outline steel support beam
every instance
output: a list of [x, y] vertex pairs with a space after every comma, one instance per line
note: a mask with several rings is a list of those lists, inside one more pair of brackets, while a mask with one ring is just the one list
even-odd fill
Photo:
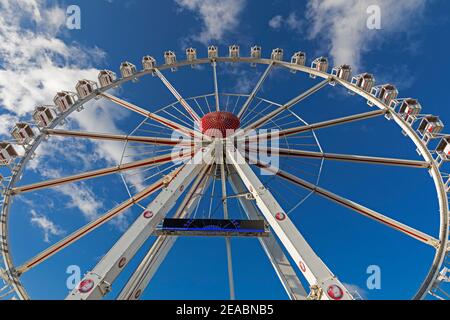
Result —
[[194, 152], [188, 152], [190, 153], [182, 154], [176, 153], [163, 155], [147, 159], [129, 163], [123, 164], [116, 166], [82, 173], [70, 176], [45, 181], [33, 184], [18, 187], [11, 189], [11, 194], [15, 195], [28, 192], [37, 191], [42, 189], [60, 186], [66, 184], [95, 178], [111, 174], [152, 166], [165, 164], [175, 160], [186, 159], [193, 156]]
[[201, 171], [205, 164], [209, 164], [213, 161], [214, 153], [214, 144], [211, 145], [197, 152], [193, 158], [187, 163], [173, 179], [166, 188], [164, 188], [143, 213], [130, 227], [102, 259], [93, 270], [88, 273], [81, 282], [69, 295], [66, 299], [73, 300], [85, 300], [100, 299], [104, 297], [111, 289], [112, 284], [128, 262], [130, 261], [139, 249], [151, 235], [156, 227], [170, 210], [186, 188], [195, 178]]
[[147, 144], [169, 146], [180, 146], [182, 147], [195, 145], [194, 141], [189, 138], [185, 140], [177, 140], [166, 138], [143, 136], [120, 135], [100, 133], [88, 132], [71, 131], [65, 130], [47, 129], [43, 129], [42, 132], [50, 136], [74, 137], [90, 139], [97, 140], [118, 141], [123, 142], [133, 142]]
[[[291, 300], [306, 300], [307, 294], [303, 286], [289, 260], [286, 256], [272, 233], [271, 232], [268, 238], [259, 238], [260, 243], [280, 280], [286, 292]], [[240, 204], [249, 219], [259, 219], [261, 218], [251, 200], [249, 200], [244, 197], [238, 197]], [[245, 194], [246, 189], [244, 184], [236, 172], [232, 172], [229, 176], [229, 180], [235, 194]], [[235, 170], [230, 167], [230, 171]]]
[[169, 90], [173, 95], [185, 109], [194, 121], [194, 122], [198, 123], [200, 122], [200, 118], [194, 110], [188, 103], [181, 95], [161, 72], [159, 69], [156, 68], [154, 69], [155, 73]]
[[[116, 299], [121, 300], [138, 300], [143, 292], [147, 287], [153, 277], [164, 260], [177, 239], [177, 237], [158, 236], [152, 246], [126, 284]], [[207, 187], [208, 173], [212, 165], [207, 165], [201, 172], [193, 184], [191, 188], [183, 200], [174, 216], [177, 218], [185, 218], [189, 216], [200, 200], [199, 190], [201, 193]]]
[[[228, 213], [227, 196], [227, 189], [226, 185], [227, 181], [227, 175], [225, 167], [224, 150], [223, 144], [220, 144], [220, 150], [216, 154], [217, 163], [220, 167], [221, 178], [222, 200], [223, 207], [224, 219], [228, 219], [229, 217]], [[226, 244], [227, 262], [228, 275], [230, 295], [230, 300], [235, 300], [235, 291], [233, 270], [232, 257], [231, 245], [231, 241], [230, 237], [226, 237], [225, 240]]]
[[130, 207], [148, 197], [163, 187], [163, 179], [146, 188], [134, 196], [118, 205], [113, 209], [86, 225], [71, 234], [37, 255], [18, 268], [17, 267], [17, 272], [21, 274], [35, 267], [48, 259], [57, 253], [106, 223], [129, 209]]
[[217, 69], [217, 64], [214, 60], [212, 63], [213, 73], [214, 83], [215, 101], [216, 107], [216, 111], [220, 111], [220, 107], [219, 94], [218, 86]]
[[358, 155], [341, 154], [317, 152], [282, 148], [262, 148], [258, 147], [257, 149], [249, 147], [247, 150], [251, 152], [270, 152], [270, 154], [275, 155], [291, 157], [332, 160], [333, 161], [340, 161], [361, 163], [374, 164], [393, 166], [399, 166], [415, 168], [430, 168], [431, 164], [425, 161], [379, 157], [364, 156]]
[[184, 135], [195, 137], [201, 140], [204, 139], [203, 135], [199, 132], [192, 129], [186, 127], [180, 124], [156, 114], [148, 111], [133, 104], [124, 100], [104, 92], [99, 95], [117, 104], [145, 117], [153, 120], [163, 125]]
[[243, 156], [234, 148], [233, 144], [228, 144], [226, 154], [227, 162], [231, 163], [241, 178], [246, 187], [252, 194], [255, 199], [257, 205], [267, 221], [294, 261], [298, 263], [300, 270], [303, 274], [310, 285], [315, 299], [332, 300], [344, 300], [353, 299], [351, 295], [345, 287], [329, 269], [313, 250], [282, 208], [270, 192], [264, 186], [250, 167]]
[[349, 116], [330, 120], [308, 125], [300, 126], [279, 131], [275, 133], [266, 133], [248, 137], [248, 140], [252, 141], [256, 140], [269, 139], [289, 136], [313, 130], [321, 129], [343, 124], [361, 120], [363, 120], [383, 115], [388, 111], [386, 110], [377, 110], [368, 112]]
[[331, 78], [322, 81], [308, 90], [294, 98], [284, 105], [274, 110], [265, 116], [254, 122], [242, 130], [245, 132], [249, 130], [253, 130], [260, 127], [286, 110], [290, 109], [292, 107], [318, 91], [325, 86], [331, 81]]
[[274, 66], [274, 62], [272, 62], [266, 69], [262, 76], [261, 77], [250, 95], [240, 110], [237, 116], [241, 119], [244, 114], [256, 96], [270, 72], [273, 66]]
[[354, 211], [390, 227], [424, 243], [434, 247], [438, 247], [440, 242], [438, 240], [431, 236], [383, 215], [377, 212], [352, 201], [337, 195], [325, 189], [319, 187], [295, 176], [279, 169], [274, 169], [259, 162], [255, 165], [269, 171], [276, 175], [285, 179], [308, 190], [313, 191], [317, 194], [323, 197], [346, 207]]

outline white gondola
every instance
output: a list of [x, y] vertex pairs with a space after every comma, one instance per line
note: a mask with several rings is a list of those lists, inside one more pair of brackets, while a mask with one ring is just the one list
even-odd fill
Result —
[[[313, 69], [322, 72], [327, 72], [329, 67], [328, 60], [326, 57], [321, 57], [317, 58], [312, 62], [311, 67]], [[312, 74], [309, 76], [312, 78], [316, 78], [316, 76]]]
[[[291, 58], [291, 63], [300, 66], [305, 66], [306, 62], [306, 53], [302, 52], [296, 52]], [[290, 72], [295, 74], [297, 71], [298, 70], [292, 69], [291, 68]]]
[[214, 59], [218, 58], [218, 48], [215, 46], [212, 45], [208, 47], [208, 58], [210, 59]]
[[433, 138], [443, 130], [444, 126], [444, 125], [438, 116], [427, 116], [422, 119], [422, 120], [417, 130], [422, 137], [422, 141], [426, 144]]
[[99, 73], [98, 78], [100, 86], [103, 87], [110, 85], [117, 79], [116, 73], [112, 72], [114, 71], [106, 70], [101, 70]]
[[236, 59], [240, 57], [240, 47], [237, 45], [233, 45], [229, 46], [229, 57], [233, 59]]
[[[177, 63], [177, 61], [176, 54], [172, 51], [166, 51], [164, 54], [164, 60], [166, 65], [173, 65]], [[173, 72], [177, 71], [177, 68], [173, 67], [171, 69], [172, 73]]]
[[14, 160], [14, 159], [18, 157], [18, 154], [14, 148], [10, 143], [5, 142], [1, 142], [0, 145], [0, 165], [10, 165]]
[[156, 66], [156, 59], [153, 57], [148, 55], [143, 57], [142, 62], [143, 69], [147, 71], [149, 70], [153, 70]]
[[97, 83], [93, 81], [87, 80], [81, 80], [77, 83], [76, 88], [76, 90], [80, 98], [85, 98], [90, 95], [95, 91], [98, 89]]
[[37, 126], [41, 128], [48, 127], [56, 117], [55, 113], [52, 108], [53, 107], [47, 106], [38, 106], [35, 110], [32, 116], [32, 117], [35, 122]]
[[187, 61], [191, 62], [197, 59], [197, 53], [196, 49], [191, 47], [191, 48], [186, 49], [186, 55]]
[[[262, 55], [262, 48], [259, 46], [253, 46], [252, 48], [251, 46], [250, 57], [253, 59], [260, 59]], [[256, 66], [256, 63], [252, 62], [254, 63], [251, 63], [251, 66], [254, 67]]]
[[436, 149], [436, 155], [437, 153], [436, 161], [439, 167], [444, 163], [442, 162], [446, 162], [450, 161], [450, 136], [446, 136], [441, 139]]
[[120, 67], [120, 71], [123, 78], [127, 78], [131, 77], [137, 73], [137, 70], [135, 65], [130, 62], [126, 61], [124, 62], [122, 62]]
[[78, 101], [78, 97], [75, 93], [64, 91], [57, 93], [53, 101], [58, 110], [62, 113], [66, 112], [68, 110]]
[[375, 79], [373, 75], [368, 73], [365, 73], [354, 76], [352, 79], [350, 83], [361, 89], [369, 93], [370, 93], [372, 89], [375, 84]]
[[342, 80], [347, 81], [349, 81], [351, 77], [351, 67], [348, 65], [344, 64], [333, 68], [331, 74]]
[[277, 49], [273, 49], [271, 56], [271, 59], [275, 61], [282, 61], [284, 57], [284, 53], [283, 49], [279, 48], [275, 48]]
[[411, 125], [415, 122], [422, 109], [422, 108], [420, 104], [416, 99], [409, 98], [402, 100], [400, 107], [398, 111], [399, 115], [408, 123]]
[[35, 134], [33, 130], [29, 124], [25, 123], [17, 123], [14, 127], [11, 133], [12, 137], [16, 140], [18, 144], [24, 145], [28, 145], [35, 137]]
[[[386, 85], [377, 86], [373, 88], [372, 87], [371, 93], [374, 97], [378, 98], [380, 101], [389, 106], [391, 105], [391, 102], [397, 98], [399, 93], [395, 86], [391, 84], [384, 84]], [[373, 103], [369, 103], [370, 106]]]

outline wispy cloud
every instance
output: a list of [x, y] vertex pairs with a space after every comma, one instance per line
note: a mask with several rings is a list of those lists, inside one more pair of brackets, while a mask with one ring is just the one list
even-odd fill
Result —
[[190, 37], [190, 40], [198, 41], [206, 45], [210, 44], [211, 41], [219, 42], [223, 40], [226, 34], [235, 30], [239, 25], [239, 17], [246, 4], [246, 0], [224, 0], [220, 1], [198, 0], [176, 0], [177, 4], [182, 8], [194, 12], [200, 20], [202, 24], [202, 29], [199, 34]]
[[[70, 199], [70, 201], [65, 205], [69, 208], [75, 208], [83, 214], [87, 221], [92, 221], [100, 215], [100, 211], [104, 206], [102, 201], [95, 194], [89, 186], [82, 182], [78, 182], [80, 183], [75, 183], [62, 185], [54, 189]], [[42, 166], [39, 170], [43, 178], [52, 179], [61, 177], [61, 170], [52, 168], [42, 168]]]
[[[73, 91], [77, 81], [81, 79], [96, 79], [99, 70], [94, 66], [105, 58], [106, 54], [98, 47], [86, 47], [81, 44], [64, 40], [61, 36], [65, 31], [65, 8], [57, 5], [50, 6], [39, 0], [0, 0], [0, 135], [8, 139], [12, 125], [20, 119], [28, 118], [37, 105], [51, 104], [55, 93], [62, 90]], [[59, 165], [56, 170], [48, 159], [63, 161], [78, 160], [75, 169], [89, 170], [96, 162], [102, 161], [109, 165], [117, 164], [122, 155], [122, 147], [119, 143], [101, 141], [91, 142], [80, 140], [69, 145], [83, 156], [79, 157], [76, 152], [68, 154], [64, 141], [52, 141], [52, 143], [43, 143], [37, 151], [37, 156], [30, 164], [30, 168], [41, 174], [44, 179], [63, 176], [66, 172]], [[128, 113], [117, 110], [111, 111], [111, 104], [104, 100], [90, 102], [83, 112], [75, 114], [71, 117], [70, 127], [87, 131], [122, 133], [117, 124], [118, 120], [126, 117]], [[69, 197], [70, 201], [68, 205], [81, 211], [88, 221], [98, 216], [104, 204], [85, 183], [58, 187], [59, 192]], [[136, 174], [131, 182], [138, 190], [142, 188], [142, 179]], [[87, 145], [96, 145], [94, 152], [86, 153]], [[42, 225], [46, 221], [36, 216], [33, 221]]]
[[59, 7], [45, 7], [40, 0], [2, 0], [0, 6], [0, 105], [11, 113], [22, 116], [32, 111], [37, 104], [50, 103], [55, 93], [63, 88], [72, 88], [78, 79], [95, 77], [98, 71], [94, 68], [90, 67], [91, 63], [104, 57], [104, 52], [96, 48], [86, 48], [78, 44], [67, 44], [57, 36], [65, 25], [65, 11]]
[[[405, 32], [413, 29], [425, 6], [426, 0], [399, 0], [395, 1], [387, 0], [309, 0], [306, 11], [307, 13], [306, 19], [309, 27], [309, 38], [325, 41], [335, 64], [352, 64], [356, 70], [361, 67], [362, 54], [370, 50], [373, 46], [375, 41], [382, 41], [384, 37], [393, 32]], [[369, 16], [366, 9], [372, 5], [378, 5], [381, 10], [382, 31], [378, 30], [371, 30], [367, 28], [367, 20]]]
[[58, 226], [47, 217], [45, 215], [39, 214], [33, 209], [31, 211], [31, 224], [40, 229], [44, 234], [44, 241], [48, 243], [50, 242], [50, 237], [53, 236], [60, 236], [65, 234], [65, 231]]
[[276, 30], [280, 30], [284, 27], [291, 31], [301, 32], [304, 24], [305, 23], [301, 20], [296, 12], [292, 12], [287, 16], [285, 17], [281, 15], [277, 15], [273, 17], [273, 18], [269, 20], [269, 27]]
[[283, 24], [283, 19], [284, 19], [282, 15], [277, 15], [270, 19], [269, 22], [269, 26], [274, 29], [278, 29], [277, 30], [281, 28]]

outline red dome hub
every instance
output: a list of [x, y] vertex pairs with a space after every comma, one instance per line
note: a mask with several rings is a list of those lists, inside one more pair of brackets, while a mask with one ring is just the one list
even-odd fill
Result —
[[239, 118], [230, 112], [220, 111], [212, 112], [205, 115], [201, 118], [201, 122], [200, 127], [202, 133], [212, 137], [220, 138], [224, 138], [235, 132], [240, 126], [240, 122]]

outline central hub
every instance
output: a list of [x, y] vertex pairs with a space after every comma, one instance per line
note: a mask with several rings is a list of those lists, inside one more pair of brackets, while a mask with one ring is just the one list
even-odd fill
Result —
[[201, 126], [200, 128], [202, 133], [208, 136], [218, 138], [224, 138], [234, 133], [240, 126], [240, 122], [239, 118], [230, 112], [222, 111], [215, 111], [217, 112], [212, 112], [205, 115], [201, 118]]

